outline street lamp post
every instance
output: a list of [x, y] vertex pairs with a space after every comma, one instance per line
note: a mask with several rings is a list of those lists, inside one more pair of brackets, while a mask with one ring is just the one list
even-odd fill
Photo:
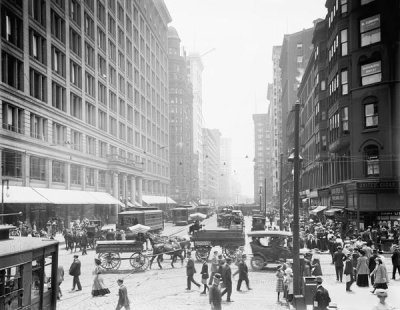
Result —
[[[8, 185], [7, 186], [7, 191], [9, 188], [9, 180], [7, 179], [2, 179], [2, 186], [1, 203], [1, 213], [3, 216], [4, 212], [4, 184]], [[1, 217], [1, 224], [4, 224], [4, 217]]]
[[294, 191], [293, 196], [294, 199], [293, 204], [293, 253], [293, 274], [294, 294], [295, 296], [300, 294], [301, 282], [300, 266], [299, 231], [299, 170], [300, 166], [299, 149], [299, 116], [300, 104], [297, 100], [294, 107], [295, 116], [294, 137], [294, 156], [293, 161], [294, 165], [293, 188]]
[[280, 227], [279, 228], [282, 232], [283, 228], [283, 155], [281, 152], [280, 157], [280, 178], [279, 183], [280, 181], [279, 188], [279, 215], [280, 219], [279, 224]]

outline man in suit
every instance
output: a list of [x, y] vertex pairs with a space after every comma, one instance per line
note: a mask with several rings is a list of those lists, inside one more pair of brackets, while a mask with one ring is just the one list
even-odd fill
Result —
[[232, 259], [228, 257], [226, 260], [226, 263], [223, 268], [223, 276], [222, 276], [224, 283], [225, 288], [221, 295], [221, 297], [225, 294], [227, 294], [227, 302], [233, 302], [233, 300], [231, 300], [232, 288], [232, 275], [230, 266], [232, 261]]
[[218, 273], [216, 273], [213, 278], [213, 284], [210, 288], [209, 293], [209, 301], [211, 306], [211, 310], [221, 310], [221, 300], [222, 302], [220, 287], [219, 289], [219, 284], [221, 279], [221, 275]]
[[78, 290], [79, 291], [83, 290], [82, 289], [79, 277], [81, 273], [81, 263], [79, 259], [78, 260], [78, 255], [74, 255], [74, 260], [70, 267], [69, 273], [72, 277], [73, 275], [73, 284], [72, 291], [76, 290], [75, 289], [75, 286], [77, 286]]
[[238, 272], [239, 274], [239, 279], [237, 285], [237, 291], [241, 291], [241, 287], [242, 281], [245, 281], [246, 285], [248, 290], [252, 290], [251, 289], [249, 285], [248, 270], [248, 268], [246, 264], [246, 255], [244, 254], [243, 253], [242, 258], [239, 264], [238, 269], [233, 275], [234, 277]]
[[213, 280], [214, 275], [217, 273], [219, 264], [218, 263], [218, 251], [214, 251], [214, 254], [211, 261], [211, 274], [209, 279], [209, 283], [207, 284], [211, 285]]
[[127, 288], [123, 285], [123, 279], [118, 279], [117, 282], [119, 286], [119, 290], [118, 295], [119, 296], [118, 303], [116, 307], [116, 310], [119, 310], [124, 307], [125, 309], [126, 310], [130, 310], [130, 302], [128, 298]]
[[344, 272], [344, 273], [346, 277], [346, 290], [347, 292], [351, 292], [351, 285], [353, 284], [354, 280], [354, 269], [352, 261], [352, 253], [348, 253], [348, 254], [346, 257]]
[[344, 261], [346, 257], [344, 253], [342, 251], [342, 247], [340, 246], [338, 246], [336, 251], [333, 256], [333, 260], [335, 265], [336, 275], [337, 281], [343, 282], [342, 281], [343, 273]]
[[317, 289], [313, 299], [313, 309], [316, 310], [327, 310], [330, 302], [331, 300], [329, 294], [329, 293], [322, 285], [322, 281], [323, 283], [322, 277], [317, 277], [316, 279], [317, 285]]
[[398, 246], [396, 246], [395, 248], [394, 246], [394, 251], [391, 258], [392, 260], [393, 269], [392, 274], [392, 279], [395, 280], [396, 273], [396, 269], [400, 275], [400, 250]]
[[191, 283], [193, 283], [200, 288], [200, 284], [195, 281], [193, 277], [196, 272], [196, 271], [193, 259], [191, 257], [191, 252], [188, 252], [187, 254], [188, 260], [186, 268], [187, 278], [187, 286], [186, 290], [191, 290]]

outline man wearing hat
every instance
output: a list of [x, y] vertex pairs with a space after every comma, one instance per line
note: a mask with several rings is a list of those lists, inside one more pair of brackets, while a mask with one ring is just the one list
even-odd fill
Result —
[[237, 285], [237, 291], [241, 291], [241, 287], [242, 281], [246, 281], [245, 282], [248, 290], [252, 290], [251, 289], [249, 285], [248, 270], [248, 268], [246, 264], [246, 254], [244, 254], [243, 253], [242, 258], [239, 264], [238, 269], [233, 275], [234, 277], [238, 272], [239, 274], [239, 279]]
[[219, 284], [221, 279], [221, 275], [218, 273], [216, 273], [213, 278], [213, 285], [210, 287], [209, 292], [209, 301], [211, 306], [211, 310], [221, 310], [221, 304], [222, 298], [220, 288], [219, 289]]
[[313, 299], [313, 309], [316, 310], [327, 310], [330, 302], [331, 300], [329, 294], [329, 292], [322, 285], [322, 281], [323, 283], [322, 277], [318, 277], [316, 278], [317, 286], [316, 292]]
[[396, 273], [396, 269], [400, 275], [400, 251], [398, 246], [396, 246], [395, 248], [394, 246], [394, 251], [391, 257], [392, 261], [393, 268], [392, 275], [392, 279], [395, 280]]
[[352, 259], [352, 254], [350, 251], [346, 256], [346, 258], [344, 272], [346, 279], [346, 290], [347, 292], [351, 292], [351, 285], [353, 284], [354, 280], [354, 269]]
[[75, 289], [75, 286], [77, 286], [78, 290], [79, 291], [83, 290], [82, 289], [79, 277], [81, 273], [81, 263], [79, 259], [78, 260], [78, 255], [74, 255], [74, 260], [70, 267], [69, 272], [70, 275], [73, 276], [73, 284], [72, 291], [76, 290]]
[[187, 255], [188, 259], [186, 268], [187, 278], [187, 286], [186, 290], [191, 290], [191, 283], [193, 283], [198, 287], [200, 288], [200, 284], [195, 281], [193, 277], [196, 272], [196, 271], [193, 259], [191, 257], [191, 252], [188, 252]]
[[230, 266], [232, 261], [232, 259], [228, 257], [226, 260], [226, 262], [223, 268], [223, 274], [222, 276], [225, 288], [221, 295], [221, 297], [225, 294], [227, 294], [227, 302], [234, 302], [231, 300], [232, 288], [232, 275]]
[[346, 258], [345, 254], [342, 251], [342, 247], [338, 245], [337, 250], [334, 254], [333, 259], [335, 267], [337, 280], [338, 281], [342, 282], [343, 274], [344, 261]]

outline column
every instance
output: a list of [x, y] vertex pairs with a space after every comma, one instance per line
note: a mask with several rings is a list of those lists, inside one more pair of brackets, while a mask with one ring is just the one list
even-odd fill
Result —
[[82, 166], [81, 167], [81, 187], [84, 192], [86, 189], [86, 167]]
[[113, 196], [117, 199], [119, 200], [119, 191], [118, 187], [119, 183], [118, 173], [114, 172], [113, 175]]
[[[118, 201], [119, 199], [119, 189], [118, 191], [119, 184], [119, 180], [118, 173], [114, 172], [113, 175], [113, 195]], [[109, 223], [117, 223], [118, 218], [119, 206], [118, 204], [114, 205], [113, 205], [111, 214], [110, 215], [109, 219]]]
[[130, 193], [131, 201], [134, 205], [135, 204], [136, 198], [136, 180], [134, 176], [131, 176], [130, 179], [131, 180], [130, 187]]
[[65, 162], [65, 173], [66, 179], [65, 177], [66, 185], [66, 189], [70, 189], [71, 187], [71, 165], [68, 161], [66, 164]]
[[50, 188], [51, 188], [52, 182], [52, 159], [47, 159], [47, 187]]
[[143, 183], [144, 181], [142, 177], [137, 177], [138, 189], [137, 196], [137, 200], [140, 205], [142, 205], [142, 191]]
[[25, 153], [22, 157], [23, 159], [23, 165], [22, 169], [23, 177], [23, 186], [29, 186], [30, 182], [30, 155], [29, 155]]
[[127, 189], [128, 191], [127, 184], [127, 176], [128, 175], [124, 174], [122, 176], [122, 182], [123, 188], [122, 195], [124, 203], [128, 202], [127, 201]]

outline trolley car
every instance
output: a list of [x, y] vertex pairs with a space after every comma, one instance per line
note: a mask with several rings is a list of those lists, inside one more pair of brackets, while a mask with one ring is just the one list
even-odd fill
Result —
[[197, 207], [190, 205], [179, 205], [181, 206], [172, 209], [171, 212], [172, 210], [173, 223], [176, 225], [186, 225], [190, 223], [194, 222], [194, 220], [190, 218], [190, 215], [197, 212]]
[[210, 205], [206, 204], [200, 204], [197, 208], [197, 209], [196, 213], [197, 212], [201, 213], [207, 216], [208, 219], [212, 214], [212, 211]]
[[127, 230], [129, 226], [133, 226], [139, 224], [145, 225], [151, 227], [150, 232], [157, 232], [163, 230], [164, 226], [163, 211], [159, 210], [145, 210], [141, 211], [125, 211], [118, 214], [119, 224], [117, 228]]
[[10, 309], [55, 310], [57, 302], [57, 279], [58, 257], [58, 241], [47, 239], [37, 238], [15, 237], [9, 238], [9, 230], [15, 228], [12, 226], [0, 225], [0, 310]]

